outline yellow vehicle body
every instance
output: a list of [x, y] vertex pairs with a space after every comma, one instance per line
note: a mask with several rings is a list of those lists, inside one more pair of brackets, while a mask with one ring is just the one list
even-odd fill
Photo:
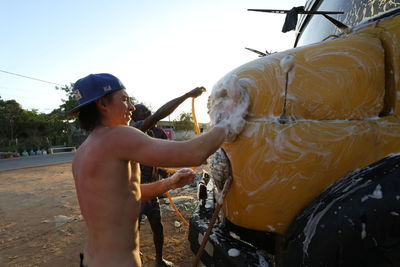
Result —
[[[355, 30], [351, 33], [316, 44], [293, 49], [278, 53], [255, 60], [232, 71], [219, 81], [216, 86], [233, 74], [248, 81], [245, 87], [249, 94], [251, 101], [245, 129], [234, 143], [225, 143], [223, 147], [231, 163], [233, 179], [233, 183], [224, 202], [223, 209], [225, 215], [232, 223], [245, 228], [283, 234], [294, 218], [307, 204], [334, 182], [355, 170], [377, 161], [390, 154], [400, 152], [400, 122], [399, 118], [400, 62], [400, 15], [381, 20]], [[294, 68], [288, 73], [283, 72], [280, 62], [287, 55], [293, 56], [295, 60]], [[287, 114], [290, 119], [287, 123], [281, 124], [278, 119], [284, 108], [286, 83], [287, 85]]]

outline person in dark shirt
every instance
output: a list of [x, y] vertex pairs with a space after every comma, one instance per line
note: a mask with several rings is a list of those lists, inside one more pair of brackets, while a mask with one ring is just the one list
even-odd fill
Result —
[[[196, 97], [200, 95], [205, 91], [204, 87], [197, 87], [189, 92], [166, 103], [153, 114], [150, 111], [144, 104], [135, 104], [136, 109], [132, 116], [133, 122], [134, 120], [133, 126], [141, 130], [154, 138], [166, 139], [168, 138], [164, 131], [156, 126], [157, 122], [171, 114], [175, 109], [189, 97]], [[163, 226], [161, 220], [161, 213], [158, 197], [149, 201], [142, 203], [141, 206], [140, 221], [146, 215], [149, 221], [153, 234], [153, 239], [156, 251], [156, 260], [157, 266], [173, 266], [173, 264], [163, 258], [163, 247], [164, 241]], [[141, 184], [150, 183], [154, 182], [160, 179], [160, 176], [165, 178], [168, 175], [165, 169], [140, 164], [141, 174]]]

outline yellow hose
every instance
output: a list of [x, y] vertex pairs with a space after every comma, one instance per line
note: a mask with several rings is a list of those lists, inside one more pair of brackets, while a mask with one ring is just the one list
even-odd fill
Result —
[[196, 117], [195, 112], [195, 99], [193, 96], [192, 101], [192, 114], [193, 120], [195, 127], [196, 135], [199, 136], [200, 134], [200, 132]]
[[[185, 225], [189, 226], [189, 224], [187, 221], [179, 211], [175, 204], [174, 203], [169, 193], [170, 192], [167, 192], [165, 193], [178, 217], [180, 217], [182, 221]], [[195, 99], [193, 96], [192, 101], [192, 115], [195, 127], [197, 137], [198, 136], [200, 135], [200, 132], [196, 117], [195, 112]], [[169, 173], [174, 173], [178, 171], [177, 169], [167, 169], [166, 171]], [[193, 170], [197, 169], [195, 168], [197, 167], [192, 167]]]
[[170, 192], [166, 192], [166, 195], [170, 202], [173, 208], [177, 214], [181, 219], [185, 225], [189, 226], [189, 224], [185, 218], [184, 218], [175, 205], [169, 193]]

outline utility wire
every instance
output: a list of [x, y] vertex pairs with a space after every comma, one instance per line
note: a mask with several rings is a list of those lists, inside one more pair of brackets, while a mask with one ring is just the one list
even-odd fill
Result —
[[40, 79], [36, 78], [23, 75], [19, 74], [6, 71], [2, 70], [0, 70], [0, 72], [2, 72], [8, 74], [17, 76], [29, 79], [38, 81], [51, 84], [59, 86], [63, 86], [65, 85], [61, 85], [61, 84], [48, 81], [47, 81]]

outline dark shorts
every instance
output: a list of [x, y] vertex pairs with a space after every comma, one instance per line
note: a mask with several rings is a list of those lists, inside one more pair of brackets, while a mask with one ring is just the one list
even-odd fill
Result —
[[140, 217], [142, 221], [142, 216], [145, 215], [149, 218], [161, 218], [161, 214], [159, 202], [158, 198], [156, 198], [149, 201], [142, 203], [141, 204], [141, 212]]

